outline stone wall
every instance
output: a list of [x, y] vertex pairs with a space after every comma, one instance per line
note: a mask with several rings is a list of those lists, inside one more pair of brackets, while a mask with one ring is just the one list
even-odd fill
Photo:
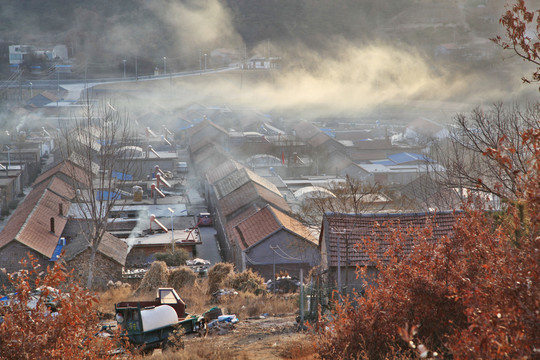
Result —
[[49, 260], [49, 258], [44, 256], [43, 255], [16, 241], [12, 241], [0, 249], [0, 268], [5, 268], [8, 273], [10, 273], [18, 271], [22, 268], [20, 264], [20, 260], [24, 259], [28, 260], [28, 253], [35, 257], [43, 270], [48, 266], [52, 264]]
[[[102, 289], [106, 288], [108, 281], [111, 280], [114, 282], [122, 280], [122, 265], [104, 256], [98, 252], [95, 258], [94, 268], [93, 287], [95, 289]], [[88, 273], [89, 260], [91, 253], [90, 249], [88, 249], [78, 255], [67, 263], [66, 266], [68, 270], [73, 270], [74, 278], [81, 281], [81, 284], [86, 285]]]

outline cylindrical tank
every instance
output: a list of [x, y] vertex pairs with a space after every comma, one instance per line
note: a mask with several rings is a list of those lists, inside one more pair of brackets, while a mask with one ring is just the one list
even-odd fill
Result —
[[143, 192], [142, 187], [135, 185], [137, 186], [133, 186], [133, 201], [142, 201]]
[[167, 326], [173, 325], [178, 323], [178, 317], [176, 311], [171, 306], [167, 305], [161, 305], [151, 309], [142, 309], [141, 312], [142, 327], [144, 332], [150, 331]]

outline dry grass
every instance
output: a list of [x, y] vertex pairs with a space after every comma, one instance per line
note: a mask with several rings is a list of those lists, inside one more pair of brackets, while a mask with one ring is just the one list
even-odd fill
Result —
[[241, 292], [236, 296], [224, 296], [219, 305], [224, 311], [224, 313], [235, 314], [238, 318], [243, 319], [262, 315], [263, 314], [276, 315], [289, 314], [294, 313], [298, 310], [297, 299], [293, 296], [288, 297], [268, 295], [264, 296], [258, 296], [251, 293]]
[[281, 357], [285, 359], [306, 360], [310, 360], [319, 359], [319, 358], [316, 352], [316, 348], [315, 343], [316, 339], [311, 335], [302, 335], [304, 336], [295, 337], [291, 339], [287, 340], [281, 344]]
[[162, 287], [166, 287], [168, 282], [169, 272], [166, 264], [162, 261], [154, 261], [151, 266], [149, 270], [142, 279], [141, 283], [133, 295], [137, 296], [149, 293], [155, 294], [158, 288]]
[[266, 289], [266, 285], [263, 278], [257, 273], [252, 271], [251, 269], [247, 269], [247, 270], [240, 273], [234, 273], [230, 274], [225, 282], [227, 287], [231, 287], [238, 291], [249, 292], [256, 294], [262, 294]]
[[206, 311], [213, 306], [211, 303], [211, 297], [208, 293], [208, 283], [207, 279], [202, 280], [197, 280], [192, 286], [188, 286], [184, 287], [177, 292], [187, 305], [186, 311], [191, 314], [201, 314]]
[[234, 350], [215, 343], [211, 338], [209, 338], [196, 343], [186, 344], [185, 350], [177, 351], [167, 350], [161, 354], [157, 354], [144, 359], [163, 360], [210, 360], [208, 359], [217, 360], [242, 360], [253, 359], [253, 357], [249, 357], [247, 353], [243, 351]]
[[168, 287], [171, 287], [179, 291], [183, 288], [189, 286], [193, 286], [198, 275], [194, 273], [191, 269], [186, 266], [181, 267], [177, 268], [170, 272], [168, 280]]
[[114, 305], [119, 302], [123, 301], [132, 300], [132, 289], [129, 287], [120, 287], [118, 288], [113, 288], [109, 289], [104, 292], [98, 294], [99, 303], [96, 305], [96, 309], [100, 312], [104, 314], [109, 313], [114, 313]]
[[234, 268], [232, 264], [228, 263], [217, 263], [209, 270], [208, 275], [208, 281], [209, 285], [208, 289], [209, 295], [220, 289], [224, 287], [225, 282], [230, 275], [233, 274]]

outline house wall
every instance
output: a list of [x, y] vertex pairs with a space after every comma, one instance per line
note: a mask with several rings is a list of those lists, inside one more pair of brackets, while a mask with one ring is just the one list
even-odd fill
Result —
[[[374, 285], [374, 281], [379, 271], [372, 267], [367, 267], [366, 269], [365, 276], [357, 276], [357, 270], [356, 266], [351, 266], [345, 267], [344, 265], [341, 269], [341, 278], [342, 294], [350, 294], [354, 291], [359, 294], [363, 293], [366, 286]], [[330, 267], [328, 272], [329, 286], [334, 289], [338, 288], [338, 275], [337, 267]]]
[[[297, 275], [300, 268], [303, 268], [305, 273], [314, 266], [320, 264], [320, 254], [316, 245], [305, 240], [285, 230], [282, 230], [275, 233], [246, 251], [246, 265], [251, 268], [257, 271], [267, 279], [272, 278], [273, 271], [272, 270], [275, 261], [276, 267], [276, 274], [281, 270], [291, 271], [293, 275]], [[276, 252], [269, 247], [279, 247]]]
[[[105, 289], [109, 280], [116, 281], [122, 281], [122, 265], [115, 261], [97, 252], [95, 259], [94, 267], [93, 288], [96, 289]], [[73, 275], [75, 280], [79, 280], [82, 284], [86, 284], [88, 273], [89, 262], [91, 254], [90, 248], [79, 254], [74, 258], [66, 263], [66, 267], [68, 271], [73, 270]]]
[[12, 241], [0, 249], [0, 268], [5, 268], [8, 273], [15, 272], [22, 268], [21, 264], [19, 263], [21, 259], [28, 259], [28, 254], [32, 255], [38, 260], [38, 264], [41, 264], [41, 269], [45, 270], [45, 268], [53, 263], [49, 261], [49, 258], [37, 252], [22, 244], [17, 241]]

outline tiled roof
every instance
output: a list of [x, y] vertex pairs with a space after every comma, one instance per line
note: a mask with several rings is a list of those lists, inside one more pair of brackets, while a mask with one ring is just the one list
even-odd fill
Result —
[[307, 142], [309, 145], [315, 148], [327, 142], [328, 141], [333, 140], [331, 137], [326, 134], [322, 132], [318, 134], [309, 139]]
[[193, 127], [187, 130], [188, 134], [189, 137], [195, 136], [194, 135], [199, 132], [202, 131], [208, 127], [213, 127], [226, 135], [229, 133], [225, 130], [225, 129], [208, 119], [204, 120]]
[[271, 204], [284, 211], [291, 211], [289, 206], [282, 196], [275, 193], [267, 189], [252, 181], [250, 181], [244, 185], [219, 200], [219, 205], [223, 215], [228, 216], [234, 212], [239, 210], [248, 205], [257, 201], [262, 203]]
[[[387, 237], [396, 229], [400, 229], [404, 231], [409, 228], [424, 228], [430, 223], [433, 227], [433, 239], [438, 239], [446, 235], [451, 237], [457, 214], [450, 212], [442, 212], [438, 213], [406, 213], [384, 214], [350, 214], [328, 213], [324, 215], [321, 237], [326, 243], [326, 254], [322, 254], [327, 257], [329, 266], [337, 266], [338, 258], [338, 240], [340, 249], [342, 265], [349, 257], [349, 266], [365, 266], [370, 265], [369, 255], [365, 249], [353, 247], [358, 243], [363, 244], [363, 239], [368, 238], [378, 242], [377, 255], [380, 259], [384, 259], [384, 255], [389, 245]], [[414, 240], [412, 236], [406, 236], [404, 247], [406, 252], [412, 249]]]
[[239, 235], [240, 240], [239, 244], [242, 249], [246, 249], [262, 240], [271, 234], [281, 229], [281, 226], [273, 215], [268, 206], [266, 206], [253, 215], [249, 217], [237, 225], [236, 229]]
[[254, 214], [260, 209], [256, 204], [252, 204], [254, 205], [247, 208], [247, 209], [228, 221], [225, 225], [225, 229], [227, 236], [228, 240], [231, 244], [240, 242], [239, 236], [237, 231], [235, 228], [238, 224]]
[[246, 168], [243, 168], [236, 171], [232, 172], [228, 175], [214, 184], [215, 191], [218, 199], [220, 199], [248, 182], [252, 181], [279, 195], [281, 195], [279, 191], [275, 185], [256, 174], [252, 171]]
[[65, 161], [58, 164], [52, 168], [47, 171], [43, 173], [35, 180], [33, 184], [35, 186], [58, 173], [61, 173], [81, 184], [85, 185], [89, 185], [91, 180], [83, 168], [81, 168], [68, 161]]
[[[4, 246], [10, 242], [15, 240], [48, 257], [51, 257], [65, 226], [67, 219], [64, 215], [68, 212], [70, 205], [70, 197], [74, 192], [67, 183], [58, 178], [54, 178], [49, 181], [44, 181], [36, 186], [27, 196], [23, 202], [16, 208], [2, 232], [0, 232], [0, 247]], [[51, 218], [54, 218], [54, 232], [51, 232]], [[62, 209], [63, 214], [58, 213]]]
[[233, 172], [244, 167], [245, 166], [233, 160], [228, 160], [215, 168], [211, 171], [206, 174], [207, 179], [209, 184], [213, 184], [219, 180], [222, 179]]
[[315, 244], [317, 243], [317, 239], [313, 235], [306, 227], [297, 220], [276, 209], [268, 205], [251, 215], [247, 217], [235, 226], [239, 246], [243, 249], [245, 249], [258, 243], [270, 235], [279, 230], [286, 230]]
[[[101, 241], [98, 247], [98, 252], [110, 258], [123, 266], [125, 265], [128, 249], [127, 243], [111, 234], [107, 232], [105, 232]], [[89, 243], [83, 235], [79, 235], [68, 244], [65, 248], [65, 252], [64, 257], [66, 261], [70, 261], [78, 255], [90, 247]]]
[[322, 132], [317, 128], [317, 127], [310, 123], [305, 121], [301, 121], [295, 125], [294, 130], [296, 132], [296, 136], [302, 139], [303, 140], [307, 140]]

